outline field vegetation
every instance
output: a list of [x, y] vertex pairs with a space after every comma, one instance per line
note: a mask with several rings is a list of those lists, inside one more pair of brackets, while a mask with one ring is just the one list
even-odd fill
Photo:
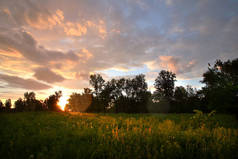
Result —
[[238, 158], [238, 124], [235, 117], [231, 115], [214, 115], [214, 112], [208, 114], [204, 114], [197, 110], [195, 114], [111, 114], [71, 113], [45, 112], [2, 113], [0, 116], [0, 154], [1, 158], [35, 158], [39, 159], [70, 158], [110, 158], [114, 159], [119, 158], [230, 158]]

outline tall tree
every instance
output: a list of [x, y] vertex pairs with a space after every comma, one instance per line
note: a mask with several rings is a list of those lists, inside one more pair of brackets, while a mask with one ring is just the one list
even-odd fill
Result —
[[147, 103], [149, 99], [150, 94], [147, 89], [148, 89], [148, 86], [145, 79], [145, 75], [141, 74], [140, 74], [131, 79], [121, 79], [116, 82], [118, 83], [116, 89], [118, 89], [118, 97], [115, 101], [116, 112], [136, 113], [148, 112], [147, 107]]
[[221, 60], [217, 60], [213, 66], [209, 65], [208, 69], [203, 75], [203, 79], [201, 82], [205, 84], [205, 87], [203, 87], [202, 92], [205, 96], [204, 101], [205, 103], [208, 107], [209, 110], [214, 109], [220, 112], [223, 112], [238, 113], [238, 62], [238, 58], [231, 61], [230, 60], [223, 62]]
[[1, 100], [0, 101], [0, 112], [2, 112], [4, 108], [3, 106], [4, 106]]
[[[145, 80], [145, 75], [140, 74], [134, 77], [135, 78], [127, 79], [123, 78], [119, 79], [113, 79], [109, 81], [105, 82], [100, 76], [100, 75], [97, 76], [98, 78], [95, 76], [91, 76], [91, 79], [95, 79], [100, 79], [101, 82], [92, 82], [93, 81], [99, 81], [97, 80], [91, 80], [90, 84], [94, 86], [95, 93], [96, 96], [93, 97], [93, 101], [88, 110], [88, 111], [95, 112], [105, 112], [109, 111], [130, 113], [143, 112], [147, 112], [147, 105], [148, 97], [150, 93], [147, 90], [148, 86]], [[99, 87], [95, 87], [96, 86], [101, 86]], [[100, 83], [100, 85], [96, 84]]]
[[34, 111], [35, 110], [35, 106], [36, 96], [34, 92], [28, 92], [24, 93], [24, 100], [25, 110], [28, 111]]
[[94, 93], [97, 97], [99, 94], [100, 93], [101, 93], [103, 89], [104, 83], [105, 81], [100, 74], [93, 74], [95, 75], [90, 75], [90, 81], [89, 81], [92, 86], [93, 86], [94, 90], [93, 94]]
[[194, 104], [195, 98], [193, 98], [193, 94], [194, 92], [192, 87], [189, 86], [188, 85], [186, 90], [183, 86], [178, 86], [180, 87], [175, 87], [174, 97], [171, 103], [171, 107], [170, 112], [175, 113], [192, 113], [194, 108], [195, 108]]
[[6, 111], [11, 111], [11, 105], [12, 107], [11, 99], [7, 99], [5, 102], [5, 105]]
[[168, 71], [162, 70], [159, 74], [155, 80], [154, 86], [156, 90], [155, 89], [154, 97], [157, 99], [165, 98], [169, 100], [171, 100], [173, 96], [174, 92], [174, 86], [176, 79], [176, 75], [173, 73]]
[[28, 92], [24, 93], [24, 98], [28, 101], [35, 100], [36, 99], [35, 94], [34, 92]]
[[188, 95], [188, 93], [186, 89], [182, 86], [177, 87], [175, 88], [174, 97], [176, 101], [182, 102], [187, 99]]
[[62, 96], [62, 91], [58, 91], [58, 93], [56, 90], [55, 94], [49, 96], [49, 98], [45, 100], [45, 103], [48, 108], [48, 110], [53, 111], [61, 111], [59, 106], [58, 105], [59, 98]]
[[16, 101], [15, 102], [15, 108], [17, 112], [21, 112], [25, 110], [25, 102], [26, 101], [22, 100], [22, 98], [20, 98]]

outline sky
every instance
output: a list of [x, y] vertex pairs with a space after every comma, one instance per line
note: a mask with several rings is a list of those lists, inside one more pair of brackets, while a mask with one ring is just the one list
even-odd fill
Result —
[[203, 85], [199, 82], [202, 78], [202, 74], [206, 71], [209, 63], [213, 64], [216, 59], [226, 60], [238, 58], [238, 0], [66, 0], [0, 0], [0, 99], [4, 100], [10, 98], [14, 100], [22, 96], [27, 91], [34, 91], [39, 99], [44, 99], [58, 90], [62, 90], [64, 94], [69, 95], [73, 92], [78, 92], [84, 88], [89, 87], [89, 74], [99, 73], [107, 80], [124, 76], [130, 77], [141, 73], [145, 74], [149, 86], [149, 90], [154, 91], [153, 83], [159, 72], [164, 69], [176, 73], [177, 77], [176, 85], [191, 85], [199, 89]]

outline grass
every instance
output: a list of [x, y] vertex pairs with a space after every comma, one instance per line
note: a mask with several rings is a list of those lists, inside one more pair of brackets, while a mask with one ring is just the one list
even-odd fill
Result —
[[35, 112], [25, 112], [23, 113], [4, 113], [0, 114], [0, 154], [1, 158], [34, 158], [38, 159], [71, 158], [110, 158], [114, 159], [119, 158], [230, 158], [238, 158], [238, 124], [234, 116], [226, 115], [216, 115], [208, 118], [204, 115], [180, 114], [97, 114], [75, 113]]

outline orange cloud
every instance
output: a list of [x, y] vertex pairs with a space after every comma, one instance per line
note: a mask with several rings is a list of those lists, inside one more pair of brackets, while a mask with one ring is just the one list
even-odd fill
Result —
[[88, 80], [90, 75], [89, 73], [85, 71], [80, 71], [82, 72], [76, 72], [72, 73], [74, 74], [75, 79], [84, 80]]
[[74, 24], [76, 23], [67, 22], [64, 26], [64, 30], [67, 35], [74, 36], [81, 36], [87, 33], [87, 27], [82, 25], [78, 23]]
[[8, 8], [5, 8], [1, 10], [3, 11], [3, 12], [9, 16], [11, 16], [11, 14]]
[[82, 54], [79, 54], [80, 58], [81, 57], [87, 58], [85, 59], [87, 60], [93, 57], [93, 54], [86, 49], [84, 47], [82, 50]]
[[160, 66], [163, 68], [167, 68], [168, 70], [173, 72], [178, 73], [178, 69], [180, 69], [176, 66], [178, 66], [178, 59], [173, 57], [174, 56], [160, 56], [159, 58], [161, 62], [160, 61]]
[[156, 60], [150, 61], [145, 63], [149, 68], [153, 70], [160, 69], [165, 69], [173, 72], [177, 74], [181, 74], [183, 73], [190, 72], [193, 67], [195, 66], [196, 62], [195, 60], [192, 60], [188, 62], [187, 63], [181, 60], [180, 58], [172, 56], [159, 56], [158, 60]]
[[64, 31], [67, 35], [72, 36], [81, 36], [87, 34], [89, 31], [90, 29], [90, 33], [93, 32], [97, 33], [99, 37], [103, 38], [105, 37], [107, 32], [106, 29], [105, 24], [103, 20], [99, 20], [98, 24], [91, 21], [87, 21], [83, 23], [76, 22], [78, 23], [67, 22], [67, 23], [63, 25], [64, 29]]
[[0, 55], [4, 55], [5, 56], [19, 58], [23, 57], [20, 53], [19, 51], [15, 50], [8, 49], [7, 51], [3, 50], [0, 49]]
[[25, 14], [25, 17], [26, 21], [28, 24], [30, 26], [37, 29], [52, 29], [55, 25], [60, 24], [63, 22], [64, 18], [64, 16], [63, 11], [62, 11], [58, 9], [59, 10], [56, 10], [55, 14], [54, 14], [50, 16], [43, 14], [39, 14], [37, 18], [37, 20], [30, 18], [28, 14]]

